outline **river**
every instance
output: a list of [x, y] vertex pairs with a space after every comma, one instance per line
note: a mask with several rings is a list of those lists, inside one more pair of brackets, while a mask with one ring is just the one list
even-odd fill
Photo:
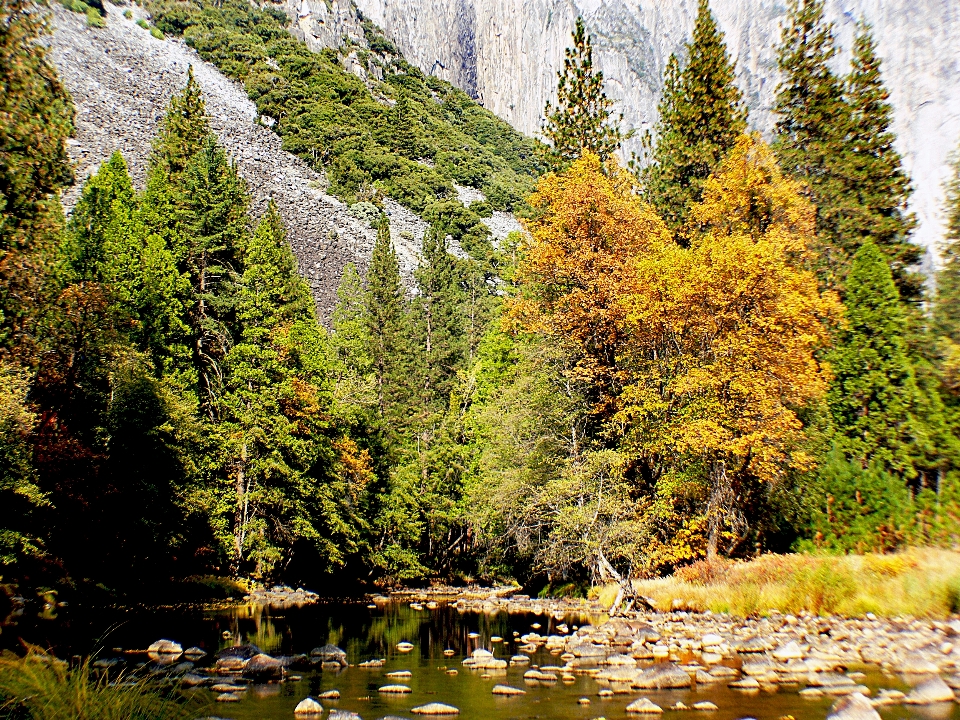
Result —
[[[326, 707], [352, 711], [369, 720], [389, 715], [410, 718], [412, 707], [438, 701], [461, 709], [460, 718], [493, 720], [625, 718], [651, 718], [655, 715], [629, 715], [624, 708], [639, 697], [647, 697], [665, 710], [667, 720], [736, 720], [747, 717], [759, 720], [824, 720], [835, 698], [801, 696], [797, 685], [750, 693], [730, 689], [723, 683], [682, 690], [635, 690], [608, 698], [598, 697], [600, 683], [581, 673], [573, 681], [531, 686], [522, 676], [530, 667], [564, 665], [560, 658], [542, 648], [530, 655], [531, 665], [510, 667], [498, 674], [464, 668], [461, 660], [477, 648], [486, 648], [507, 660], [518, 651], [520, 636], [533, 631], [546, 636], [581, 624], [602, 622], [605, 617], [573, 616], [557, 619], [548, 614], [464, 613], [443, 603], [434, 609], [414, 609], [406, 602], [396, 600], [370, 607], [365, 603], [327, 603], [279, 609], [254, 604], [216, 608], [100, 609], [62, 608], [43, 617], [25, 617], [0, 635], [7, 647], [19, 636], [65, 657], [95, 653], [100, 659], [123, 655], [131, 665], [148, 658], [129, 653], [164, 637], [185, 647], [198, 646], [213, 656], [220, 649], [237, 644], [252, 644], [271, 655], [295, 655], [329, 643], [345, 649], [350, 666], [338, 672], [327, 670], [292, 671], [302, 680], [250, 686], [239, 703], [215, 703], [216, 694], [205, 688], [191, 689], [201, 717], [212, 716], [237, 720], [292, 720], [297, 703], [309, 695], [315, 697], [326, 690], [339, 690], [340, 700], [323, 702]], [[960, 711], [955, 703], [923, 707], [899, 705], [880, 709], [884, 720], [960, 720]], [[856, 681], [869, 687], [874, 694], [881, 688], [909, 690], [907, 682], [874, 666], [846, 668], [865, 673]], [[719, 707], [711, 712], [670, 710], [677, 702], [689, 705], [707, 699]], [[524, 690], [525, 694], [505, 697], [492, 694], [494, 684], [505, 684]], [[410, 687], [409, 695], [383, 695], [378, 688], [400, 682]], [[413, 674], [402, 681], [386, 677], [387, 673], [408, 669]], [[356, 665], [375, 658], [385, 659], [383, 667], [363, 668]], [[397, 650], [397, 644], [406, 641], [414, 646], [408, 653]], [[737, 657], [723, 660], [736, 667]]]

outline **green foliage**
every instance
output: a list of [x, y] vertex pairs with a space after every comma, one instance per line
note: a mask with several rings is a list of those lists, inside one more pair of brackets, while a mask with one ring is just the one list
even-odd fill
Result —
[[590, 151], [605, 161], [620, 147], [624, 137], [616, 123], [611, 121], [611, 108], [613, 103], [604, 93], [603, 72], [593, 70], [592, 42], [585, 30], [583, 19], [578, 16], [573, 34], [573, 45], [565, 51], [564, 68], [558, 75], [556, 107], [549, 100], [544, 111], [546, 122], [543, 131], [550, 144], [545, 156], [554, 168], [562, 168], [579, 157], [585, 151]]
[[[366, 83], [344, 69], [336, 52], [311, 53], [303, 44], [290, 37], [279, 14], [235, 0], [224, 2], [158, 0], [150, 5], [158, 28], [166, 33], [182, 35], [190, 45], [229, 76], [243, 83], [261, 113], [279, 120], [274, 128], [283, 138], [285, 148], [328, 174], [331, 192], [353, 204], [372, 186], [418, 213], [435, 201], [453, 195], [452, 180], [466, 183], [483, 191], [499, 210], [521, 205], [541, 167], [534, 142], [516, 133], [510, 126], [470, 100], [463, 92], [434, 78], [427, 78], [396, 53], [396, 49], [369, 22], [365, 25], [372, 52], [368, 60], [383, 71], [384, 81]], [[431, 168], [417, 161], [422, 158], [436, 163]], [[455, 148], [454, 157], [440, 157]]]
[[646, 198], [658, 211], [669, 227], [676, 231], [685, 224], [688, 207], [702, 199], [704, 183], [746, 128], [746, 109], [742, 102], [742, 95], [735, 83], [734, 68], [728, 57], [722, 33], [718, 28], [710, 10], [708, 0], [700, 0], [692, 39], [686, 47], [686, 63], [681, 71], [677, 56], [671, 56], [666, 69], [658, 123], [655, 130], [656, 144], [652, 149], [650, 136], [644, 138], [651, 155], [651, 162], [642, 172]]
[[23, 659], [5, 650], [0, 657], [0, 703], [5, 717], [45, 720], [178, 720], [191, 717], [197, 713], [197, 703], [189, 704], [169, 693], [162, 695], [147, 687], [144, 682], [135, 682], [130, 686], [118, 686], [114, 678], [104, 675], [98, 677], [89, 658], [75, 668], [37, 648], [30, 647]]
[[823, 0], [791, 0], [777, 59], [785, 78], [778, 89], [775, 109], [778, 115], [774, 146], [784, 170], [808, 184], [817, 210], [818, 249], [821, 279], [828, 287], [844, 290], [852, 257], [863, 243], [872, 239], [880, 247], [891, 266], [903, 299], [916, 299], [921, 289], [918, 278], [909, 267], [919, 259], [919, 250], [910, 244], [907, 237], [916, 222], [905, 208], [911, 190], [894, 146], [890, 127], [892, 115], [869, 28], [861, 24], [854, 48], [852, 71], [846, 79], [839, 77], [830, 67], [836, 52], [832, 25], [823, 21]]
[[0, 254], [5, 260], [0, 266], [0, 354], [14, 353], [20, 361], [30, 363], [35, 353], [38, 312], [43, 306], [44, 289], [63, 218], [55, 194], [74, 179], [64, 141], [73, 133], [73, 108], [69, 97], [47, 59], [47, 51], [39, 41], [46, 28], [35, 4], [26, 0], [12, 0], [0, 6], [0, 85], [5, 89], [0, 97]]
[[911, 447], [917, 435], [923, 433], [916, 416], [919, 394], [914, 369], [907, 352], [904, 339], [905, 319], [891, 272], [882, 253], [875, 244], [868, 242], [855, 254], [850, 271], [846, 301], [846, 327], [839, 333], [836, 346], [828, 356], [831, 369], [835, 376], [827, 395], [841, 450], [864, 467], [874, 464], [879, 470], [892, 471], [904, 475], [908, 480], [916, 477]]

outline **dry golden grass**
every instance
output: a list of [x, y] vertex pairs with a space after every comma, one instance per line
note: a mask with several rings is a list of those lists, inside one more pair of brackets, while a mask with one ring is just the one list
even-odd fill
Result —
[[[886, 555], [815, 556], [803, 554], [765, 555], [749, 562], [701, 561], [681, 569], [671, 577], [634, 581], [637, 591], [652, 600], [659, 610], [668, 610], [678, 607], [689, 610], [724, 612], [739, 616], [762, 615], [774, 611], [796, 613], [805, 611], [823, 615], [861, 616], [871, 612], [879, 616], [943, 617], [960, 611], [960, 552], [935, 549], [912, 549], [901, 553]], [[613, 603], [616, 587], [599, 589], [598, 596], [605, 604]]]

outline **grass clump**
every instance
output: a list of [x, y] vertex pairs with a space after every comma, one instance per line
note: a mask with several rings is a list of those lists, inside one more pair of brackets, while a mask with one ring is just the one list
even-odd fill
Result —
[[[883, 616], [944, 617], [960, 610], [960, 552], [935, 549], [911, 549], [900, 553], [830, 556], [801, 554], [785, 555], [765, 555], [746, 563], [720, 559], [700, 561], [678, 570], [671, 577], [634, 581], [638, 592], [652, 600], [657, 608], [665, 611], [673, 608], [730, 613], [738, 616], [763, 615], [771, 612], [829, 614], [860, 616], [869, 612]], [[616, 591], [605, 588], [599, 599], [612, 598]]]
[[93, 672], [89, 660], [74, 667], [32, 646], [23, 658], [6, 651], [0, 654], [0, 720], [176, 720], [193, 716], [186, 704], [177, 698], [161, 695], [141, 682], [124, 683], [122, 678], [99, 677]]

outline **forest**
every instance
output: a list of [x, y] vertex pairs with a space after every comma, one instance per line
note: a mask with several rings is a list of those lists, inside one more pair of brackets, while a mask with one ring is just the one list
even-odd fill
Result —
[[[724, 41], [705, 0], [685, 50], [667, 63], [658, 124], [628, 161], [620, 147], [632, 131], [619, 125], [582, 20], [577, 23], [539, 141], [525, 138], [453, 87], [412, 67], [369, 20], [360, 56], [384, 78], [365, 82], [343, 69], [338, 50], [313, 53], [288, 33], [286, 14], [239, 0], [147, 0], [154, 31], [182, 39], [244, 88], [290, 150], [327, 176], [330, 192], [359, 211], [378, 231], [368, 269], [345, 268], [329, 328], [321, 324], [275, 207], [254, 218], [245, 182], [210, 128], [200, 87], [191, 74], [170, 102], [153, 147], [145, 188], [134, 187], [121, 148], [90, 178], [76, 178], [67, 151], [75, 110], [43, 48], [44, 9], [30, 0], [4, 0], [0, 16], [0, 349], [0, 574], [4, 581], [118, 598], [231, 594], [234, 581], [299, 584], [320, 590], [420, 583], [516, 580], [538, 591], [572, 594], [616, 576], [653, 578], [706, 558], [750, 558], [766, 552], [859, 553], [956, 544], [960, 530], [960, 164], [947, 192], [949, 224], [936, 277], [921, 276], [907, 178], [891, 132], [892, 112], [870, 26], [861, 22], [846, 75], [834, 71], [838, 45], [820, 0], [791, 0], [781, 39], [775, 129], [769, 143], [752, 126]], [[404, 286], [383, 206], [391, 197], [429, 222], [413, 287]], [[482, 221], [497, 209], [523, 219], [524, 230], [496, 243]], [[452, 183], [482, 190], [486, 200], [462, 205]], [[59, 194], [77, 181], [83, 192], [68, 215]]]

